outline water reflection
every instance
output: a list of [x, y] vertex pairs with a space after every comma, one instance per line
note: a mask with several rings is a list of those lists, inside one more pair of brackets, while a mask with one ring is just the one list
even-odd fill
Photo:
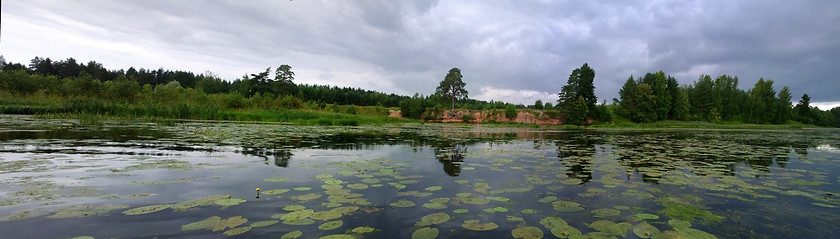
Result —
[[453, 177], [459, 176], [461, 171], [460, 165], [464, 162], [464, 158], [463, 154], [467, 154], [468, 144], [465, 142], [457, 143], [452, 139], [449, 143], [445, 143], [434, 148], [434, 153], [439, 162], [443, 165], [443, 169], [446, 174]]

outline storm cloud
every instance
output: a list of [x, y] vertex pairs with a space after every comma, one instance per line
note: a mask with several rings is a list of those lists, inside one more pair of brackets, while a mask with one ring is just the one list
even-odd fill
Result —
[[786, 85], [790, 87], [796, 101], [805, 92], [816, 102], [840, 101], [840, 64], [840, 2], [834, 1], [491, 1], [326, 1], [306, 0], [284, 1], [86, 1], [15, 0], [2, 2], [2, 34], [0, 38], [0, 52], [7, 61], [26, 63], [36, 55], [57, 60], [73, 57], [81, 61], [95, 60], [110, 68], [163, 68], [201, 73], [209, 70], [229, 80], [288, 63], [296, 71], [296, 83], [347, 86], [400, 94], [431, 94], [450, 67], [461, 67], [471, 98], [531, 104], [538, 99], [551, 103], [573, 69], [587, 63], [596, 70], [595, 86], [598, 99], [610, 101], [627, 78], [661, 70], [675, 77], [682, 84], [691, 84], [702, 74], [739, 76], [741, 89], [749, 89], [760, 78], [775, 80], [776, 91]]

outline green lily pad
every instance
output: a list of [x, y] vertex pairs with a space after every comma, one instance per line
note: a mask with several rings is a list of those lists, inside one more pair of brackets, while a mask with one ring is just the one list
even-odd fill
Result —
[[172, 204], [164, 204], [160, 205], [154, 205], [141, 207], [128, 210], [123, 212], [123, 214], [130, 215], [138, 215], [151, 213], [163, 210], [170, 208]]
[[541, 239], [544, 235], [544, 234], [542, 230], [536, 227], [530, 226], [526, 226], [524, 227], [519, 227], [513, 230], [512, 231], [511, 233], [514, 238], [537, 239]]
[[409, 184], [418, 183], [421, 181], [417, 180], [402, 180], [398, 182], [401, 184]]
[[649, 220], [654, 220], [659, 219], [659, 217], [658, 215], [642, 213], [637, 214], [633, 215], [638, 218]]
[[198, 222], [195, 222], [181, 226], [181, 230], [193, 230], [208, 229], [212, 228], [223, 220], [219, 217], [217, 216], [213, 216]]
[[461, 226], [466, 229], [470, 230], [479, 231], [487, 231], [492, 230], [498, 228], [498, 225], [492, 222], [482, 223], [478, 220], [466, 220]]
[[595, 218], [596, 217], [609, 217], [619, 215], [621, 211], [616, 209], [606, 208], [602, 208], [598, 209], [595, 209], [591, 211]]
[[234, 228], [224, 232], [223, 234], [227, 236], [232, 236], [241, 234], [246, 232], [250, 230], [252, 228], [250, 227], [240, 227], [238, 228]]
[[292, 196], [291, 198], [296, 200], [305, 201], [316, 199], [321, 197], [323, 195], [316, 193], [310, 193], [308, 194], [296, 196]]
[[401, 201], [394, 202], [390, 204], [391, 206], [398, 207], [411, 207], [416, 205], [416, 203], [410, 201], [400, 200]]
[[252, 224], [249, 226], [253, 228], [256, 227], [263, 227], [273, 225], [280, 222], [278, 221], [280, 220], [263, 220], [265, 221], [260, 221], [252, 223]]
[[675, 230], [681, 234], [682, 234], [689, 238], [714, 239], [719, 238], [707, 232], [692, 228], [686, 227], [677, 227], [673, 229]]
[[536, 210], [532, 209], [523, 209], [521, 212], [524, 214], [533, 214], [537, 212]]
[[325, 185], [321, 185], [321, 189], [322, 188], [326, 190], [338, 190], [343, 188], [344, 186], [336, 184], [323, 184]]
[[202, 198], [186, 201], [174, 204], [171, 207], [172, 209], [179, 210], [187, 209], [200, 206], [204, 206], [209, 204], [213, 205], [216, 200], [225, 198], [229, 195], [213, 195], [215, 196], [210, 196]]
[[330, 185], [335, 185], [342, 184], [343, 182], [342, 180], [336, 179], [327, 179], [329, 180], [325, 180], [324, 183]]
[[538, 201], [542, 203], [547, 203], [552, 202], [558, 199], [556, 196], [547, 196], [539, 200]]
[[309, 187], [295, 187], [297, 188], [293, 188], [293, 190], [300, 191], [307, 191], [312, 189]]
[[368, 233], [373, 232], [377, 229], [375, 229], [371, 227], [364, 226], [360, 227], [357, 227], [351, 230], [351, 232], [356, 233]]
[[592, 223], [588, 225], [590, 227], [599, 231], [604, 232], [610, 235], [625, 237], [627, 232], [632, 226], [631, 224], [626, 222], [620, 223], [615, 223], [611, 221], [604, 220], [600, 220]]
[[337, 221], [332, 221], [321, 224], [318, 228], [322, 230], [332, 230], [342, 226], [343, 225], [343, 221], [339, 220], [335, 220]]
[[496, 207], [492, 209], [495, 210], [497, 212], [508, 212], [508, 209], [503, 207]]
[[424, 207], [432, 209], [444, 209], [448, 207], [444, 205], [439, 203], [433, 203], [429, 202], [431, 203], [424, 203], [423, 206]]
[[232, 229], [247, 222], [249, 220], [246, 218], [242, 218], [241, 216], [237, 216], [235, 217], [231, 217], [224, 220], [221, 220], [220, 222], [213, 226], [212, 231], [219, 231], [227, 229], [225, 228], [230, 228]]
[[289, 220], [285, 220], [282, 222], [283, 224], [292, 225], [307, 225], [315, 223], [316, 222], [312, 219], [308, 218], [301, 218], [303, 219]]
[[357, 238], [353, 235], [343, 234], [334, 234], [336, 235], [331, 235], [320, 237], [318, 238], [321, 239], [353, 239]]
[[672, 219], [668, 221], [668, 224], [672, 226], [673, 228], [682, 227], [690, 227], [692, 226], [691, 222], [681, 220], [677, 219]]
[[568, 223], [564, 220], [556, 216], [549, 216], [540, 220], [540, 224], [550, 229], [555, 227], [568, 225]]
[[452, 211], [454, 212], [453, 213], [461, 214], [469, 212], [469, 210], [467, 209], [456, 209]]
[[635, 226], [633, 230], [634, 234], [641, 238], [649, 238], [658, 236], [660, 232], [660, 230], [655, 227], [652, 226], [645, 221], [643, 221]]
[[577, 229], [569, 225], [559, 225], [552, 228], [551, 229], [551, 234], [559, 238], [576, 238], [582, 235], [582, 233]]
[[215, 204], [224, 206], [228, 206], [237, 205], [247, 201], [244, 199], [239, 199], [228, 198], [224, 199], [221, 199], [214, 201]]
[[274, 190], [269, 190], [261, 192], [261, 194], [270, 195], [274, 195], [284, 193], [290, 191], [289, 189], [272, 189]]
[[463, 192], [465, 193], [460, 193], [456, 194], [456, 197], [462, 198], [466, 198], [471, 196], [471, 193], [467, 193]]
[[489, 203], [489, 200], [481, 197], [472, 197], [468, 198], [464, 198], [459, 200], [466, 204], [480, 205], [484, 205]]
[[314, 213], [314, 210], [310, 209], [303, 209], [305, 210], [294, 211], [283, 215], [278, 219], [285, 221], [301, 219], [306, 218], [310, 216]]
[[295, 231], [289, 232], [281, 236], [281, 239], [294, 239], [300, 237], [302, 234], [302, 232], [298, 230], [299, 231]]
[[434, 213], [425, 216], [421, 218], [421, 221], [416, 223], [417, 226], [427, 226], [435, 224], [439, 224], [447, 221], [451, 218], [448, 214], [444, 213]]
[[325, 221], [328, 220], [340, 218], [342, 216], [341, 213], [334, 212], [334, 211], [329, 210], [327, 211], [321, 211], [315, 212], [311, 215], [309, 217], [313, 219]]
[[273, 182], [285, 182], [290, 180], [290, 178], [282, 177], [278, 177], [276, 178], [268, 178], [264, 179], [264, 181]]
[[306, 207], [301, 205], [289, 205], [284, 207], [283, 210], [290, 211], [297, 211], [301, 210], [306, 209]]
[[412, 233], [412, 239], [433, 239], [437, 237], [440, 231], [436, 228], [424, 227], [419, 229], [418, 229]]
[[576, 212], [584, 210], [580, 205], [579, 203], [567, 201], [554, 201], [553, 203], [552, 201], [553, 208], [554, 210], [562, 212]]
[[441, 187], [443, 186], [433, 186], [425, 188], [425, 190], [430, 191], [437, 191], [443, 188]]

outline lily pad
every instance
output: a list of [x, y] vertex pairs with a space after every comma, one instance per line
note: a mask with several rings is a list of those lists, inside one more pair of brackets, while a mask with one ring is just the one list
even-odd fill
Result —
[[503, 207], [496, 207], [492, 209], [495, 210], [497, 212], [508, 212], [508, 209]]
[[540, 224], [550, 229], [555, 227], [568, 225], [568, 223], [564, 220], [556, 216], [549, 216], [540, 220]]
[[444, 205], [439, 203], [424, 203], [423, 206], [424, 207], [432, 209], [444, 209], [448, 207]]
[[524, 227], [519, 227], [513, 230], [512, 231], [512, 236], [515, 238], [536, 239], [541, 239], [544, 235], [543, 231], [540, 229], [536, 227], [530, 226], [526, 226]]
[[645, 221], [643, 221], [635, 226], [633, 230], [634, 234], [641, 238], [648, 238], [655, 237], [660, 234], [660, 230], [655, 227], [652, 226]]
[[178, 210], [188, 209], [193, 207], [204, 206], [209, 204], [212, 205], [216, 200], [225, 198], [229, 195], [213, 195], [215, 196], [210, 196], [202, 198], [186, 201], [174, 204], [170, 207], [173, 209]]
[[448, 214], [444, 213], [433, 213], [422, 217], [420, 222], [416, 223], [417, 226], [427, 226], [435, 224], [439, 224], [447, 221], [451, 218]]
[[682, 227], [691, 227], [692, 225], [690, 222], [677, 219], [672, 219], [668, 221], [668, 224], [672, 226], [673, 228]]
[[323, 195], [316, 193], [312, 193], [303, 195], [295, 196], [290, 197], [296, 200], [305, 201], [316, 199], [321, 197]]
[[293, 188], [293, 190], [300, 191], [307, 191], [312, 189], [309, 187], [295, 187], [297, 188]]
[[172, 204], [164, 204], [160, 205], [154, 205], [141, 207], [128, 210], [123, 212], [123, 214], [130, 215], [138, 215], [151, 213], [163, 210], [170, 208]]
[[431, 199], [430, 202], [435, 203], [443, 204], [448, 202], [451, 200], [448, 198], [434, 198], [436, 199]]
[[536, 210], [532, 209], [523, 209], [521, 212], [524, 214], [533, 214], [537, 212]]
[[433, 186], [425, 188], [425, 190], [430, 191], [437, 191], [443, 188], [441, 187], [443, 186]]
[[401, 201], [394, 202], [390, 204], [391, 206], [398, 207], [411, 207], [416, 205], [416, 203], [410, 201], [400, 200]]
[[219, 231], [224, 230], [227, 228], [234, 228], [247, 222], [248, 220], [247, 218], [243, 218], [240, 216], [234, 216], [236, 217], [231, 217], [224, 220], [221, 220], [220, 222], [213, 226], [212, 231]]
[[294, 239], [300, 237], [302, 234], [302, 232], [298, 230], [299, 231], [295, 231], [289, 232], [281, 236], [281, 239]]
[[234, 228], [224, 232], [223, 234], [227, 236], [232, 236], [241, 234], [246, 232], [250, 230], [252, 228], [250, 227], [240, 227], [238, 228]]
[[274, 195], [284, 193], [290, 191], [289, 189], [272, 189], [274, 190], [269, 190], [261, 192], [261, 194], [270, 195]]
[[303, 219], [290, 220], [286, 220], [282, 222], [283, 224], [292, 225], [307, 225], [315, 223], [316, 222], [312, 219], [308, 218], [301, 218]]
[[221, 199], [214, 201], [215, 204], [224, 206], [228, 206], [237, 205], [247, 201], [244, 199], [237, 199], [228, 198], [224, 199]]
[[556, 196], [547, 196], [539, 200], [538, 201], [542, 203], [547, 203], [552, 202], [558, 199]]
[[498, 197], [493, 196], [489, 197], [486, 197], [487, 199], [492, 200], [504, 202], [506, 202], [510, 201], [510, 199], [503, 197]]
[[321, 224], [318, 228], [322, 230], [332, 230], [342, 226], [343, 225], [343, 221], [339, 220], [335, 220], [337, 221], [332, 221]]
[[371, 227], [363, 226], [361, 227], [357, 227], [351, 230], [351, 232], [356, 233], [368, 233], [373, 232], [377, 229], [375, 229]]
[[353, 235], [343, 234], [334, 234], [336, 235], [331, 235], [320, 237], [318, 238], [321, 239], [353, 239], [357, 238]]
[[640, 214], [635, 214], [634, 216], [641, 219], [652, 220], [660, 219], [658, 215], [642, 213], [638, 213]]
[[471, 196], [471, 193], [467, 193], [463, 192], [464, 193], [460, 193], [456, 194], [456, 197], [462, 198], [466, 198]]
[[704, 231], [702, 231], [697, 229], [686, 227], [678, 227], [673, 229], [680, 233], [684, 235], [689, 238], [710, 239], [717, 239], [718, 237]]
[[602, 208], [598, 209], [595, 209], [591, 211], [595, 218], [596, 217], [609, 217], [618, 215], [622, 212], [620, 210], [608, 208]]
[[576, 212], [584, 210], [580, 205], [579, 203], [567, 201], [554, 201], [552, 203], [554, 210], [562, 212]]
[[292, 212], [285, 214], [278, 219], [285, 221], [294, 220], [296, 220], [306, 218], [310, 216], [314, 213], [314, 210], [310, 209], [303, 209], [305, 210], [301, 210]]
[[255, 222], [250, 225], [250, 227], [254, 228], [255, 227], [263, 227], [273, 225], [280, 222], [277, 220], [264, 220], [266, 221], [261, 221]]
[[492, 222], [482, 223], [478, 220], [466, 220], [461, 226], [466, 229], [470, 230], [479, 231], [487, 231], [492, 230], [498, 228], [498, 225]]
[[559, 238], [575, 238], [582, 235], [582, 233], [577, 229], [569, 225], [561, 225], [551, 228], [551, 234]]
[[195, 222], [181, 226], [181, 230], [192, 230], [209, 229], [213, 228], [216, 225], [222, 221], [220, 217], [216, 216], [213, 216], [208, 218], [201, 221]]
[[325, 221], [328, 220], [340, 218], [342, 215], [339, 213], [329, 210], [327, 211], [320, 211], [316, 212], [309, 216], [309, 217], [313, 219]]
[[440, 231], [436, 228], [424, 227], [419, 229], [418, 229], [412, 233], [412, 239], [433, 239], [437, 237]]
[[273, 182], [285, 182], [290, 180], [290, 178], [284, 177], [278, 177], [276, 178], [268, 178], [264, 179], [264, 181]]
[[456, 209], [452, 211], [454, 212], [452, 213], [461, 214], [466, 213], [470, 211], [467, 209]]

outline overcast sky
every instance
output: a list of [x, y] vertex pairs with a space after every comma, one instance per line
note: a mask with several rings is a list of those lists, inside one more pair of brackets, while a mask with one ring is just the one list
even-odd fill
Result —
[[291, 65], [296, 75], [296, 83], [347, 86], [407, 95], [432, 93], [451, 67], [461, 68], [471, 98], [531, 104], [537, 99], [553, 103], [572, 70], [587, 62], [596, 71], [595, 90], [599, 100], [611, 101], [627, 78], [661, 70], [675, 77], [682, 84], [691, 84], [702, 74], [739, 76], [741, 89], [749, 89], [761, 78], [774, 80], [777, 91], [786, 85], [790, 87], [796, 103], [804, 92], [809, 94], [813, 102], [840, 102], [840, 1], [647, 1], [398, 1], [394, 0], [348, 1], [296, 0], [292, 1], [82, 0], [67, 1], [45, 0], [4, 0], [2, 4], [0, 51], [7, 61], [27, 64], [36, 56], [60, 60], [72, 57], [82, 62], [94, 60], [111, 69], [134, 67], [152, 69], [162, 68], [202, 73], [209, 70], [228, 80], [285, 64]]

